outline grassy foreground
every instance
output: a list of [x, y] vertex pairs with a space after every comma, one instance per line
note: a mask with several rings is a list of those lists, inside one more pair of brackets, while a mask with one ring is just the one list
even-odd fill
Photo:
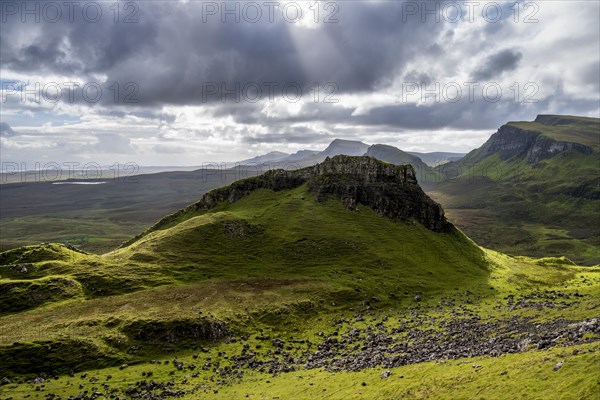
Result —
[[565, 258], [536, 259], [511, 257], [479, 247], [459, 232], [437, 234], [417, 224], [396, 223], [363, 206], [353, 212], [334, 199], [318, 203], [305, 186], [283, 191], [258, 190], [232, 204], [225, 203], [210, 211], [189, 215], [178, 224], [150, 233], [129, 246], [98, 257], [56, 244], [18, 248], [0, 255], [0, 378], [6, 377], [0, 388], [0, 398], [169, 398], [384, 398], [593, 398], [598, 395], [600, 267], [578, 267]]

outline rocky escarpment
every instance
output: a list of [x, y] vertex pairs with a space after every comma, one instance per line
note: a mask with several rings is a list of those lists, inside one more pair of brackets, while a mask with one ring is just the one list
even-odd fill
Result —
[[240, 180], [228, 186], [211, 191], [205, 194], [200, 201], [164, 218], [144, 233], [123, 244], [127, 246], [146, 234], [156, 230], [170, 227], [200, 212], [209, 210], [224, 202], [233, 203], [257, 189], [268, 189], [276, 191], [293, 189], [306, 183], [310, 192], [314, 193], [317, 200], [322, 201], [329, 197], [337, 198], [349, 208], [354, 210], [361, 204], [368, 206], [383, 216], [399, 221], [420, 223], [434, 232], [451, 232], [455, 228], [446, 220], [442, 207], [428, 197], [418, 185], [414, 168], [409, 165], [395, 165], [382, 162], [370, 157], [363, 156], [359, 157], [344, 156], [340, 155], [327, 159], [323, 162], [314, 166], [292, 171], [278, 169], [269, 171], [259, 176]]
[[355, 209], [359, 203], [369, 206], [380, 214], [395, 220], [408, 221], [415, 221], [436, 232], [447, 232], [452, 230], [453, 226], [445, 219], [442, 207], [429, 198], [418, 185], [414, 168], [410, 165], [397, 166], [381, 162], [369, 157], [355, 157], [339, 156], [313, 167], [308, 182], [308, 187], [310, 191], [315, 193], [317, 200], [322, 200], [331, 195], [339, 199], [350, 209]]
[[558, 140], [543, 132], [546, 128], [557, 124], [566, 125], [565, 121], [549, 116], [539, 116], [534, 123], [509, 123], [504, 125], [479, 149], [467, 155], [463, 161], [472, 163], [480, 161], [487, 157], [497, 153], [503, 161], [514, 159], [524, 159], [528, 164], [535, 165], [546, 159], [559, 155], [567, 155], [574, 151], [588, 155], [592, 154], [594, 150], [586, 145], [572, 141]]

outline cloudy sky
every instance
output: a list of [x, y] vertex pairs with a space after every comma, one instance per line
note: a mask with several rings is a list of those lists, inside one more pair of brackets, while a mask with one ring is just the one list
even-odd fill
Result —
[[482, 144], [500, 125], [510, 120], [533, 120], [537, 114], [550, 113], [600, 116], [600, 1], [477, 2], [326, 1], [220, 2], [176, 1], [116, 2], [17, 2], [3, 1], [0, 28], [0, 75], [1, 93], [0, 134], [2, 162], [96, 162], [102, 165], [130, 162], [146, 165], [200, 165], [204, 162], [238, 160], [275, 150], [293, 152], [302, 149], [322, 149], [334, 138], [361, 140], [369, 144], [386, 143], [411, 151], [468, 151]]

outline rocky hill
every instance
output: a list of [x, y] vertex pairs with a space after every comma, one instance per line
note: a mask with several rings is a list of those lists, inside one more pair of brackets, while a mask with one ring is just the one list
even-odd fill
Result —
[[458, 161], [435, 168], [444, 178], [440, 184], [425, 183], [425, 190], [448, 211], [450, 220], [480, 244], [505, 252], [534, 256], [566, 256], [587, 264], [599, 264], [600, 231], [590, 220], [600, 220], [600, 152], [600, 119], [592, 118], [551, 115], [541, 115], [531, 122], [509, 122], [498, 129], [487, 142]]
[[573, 152], [577, 152], [584, 155], [590, 155], [597, 151], [598, 142], [600, 138], [600, 127], [597, 119], [590, 118], [559, 116], [539, 115], [534, 122], [511, 122], [504, 125], [480, 148], [470, 153], [459, 162], [463, 164], [479, 162], [490, 156], [497, 154], [502, 161], [520, 159], [531, 165], [537, 165], [542, 161], [559, 155], [564, 157]]
[[144, 233], [127, 242], [122, 246], [127, 246], [150, 232], [172, 226], [201, 212], [210, 210], [223, 202], [233, 203], [259, 189], [267, 189], [277, 191], [293, 189], [305, 184], [319, 202], [331, 197], [337, 198], [349, 209], [356, 210], [360, 204], [370, 207], [378, 213], [392, 219], [407, 222], [416, 222], [436, 232], [450, 232], [454, 227], [446, 220], [442, 207], [427, 196], [418, 184], [414, 168], [410, 165], [396, 165], [383, 162], [371, 157], [355, 157], [338, 155], [314, 166], [296, 170], [271, 170], [259, 176], [240, 180], [228, 186], [210, 191], [203, 196], [201, 200], [161, 220]]

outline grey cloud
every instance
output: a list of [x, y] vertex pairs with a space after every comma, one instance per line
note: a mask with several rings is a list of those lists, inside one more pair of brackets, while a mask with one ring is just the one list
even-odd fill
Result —
[[242, 141], [249, 144], [270, 143], [304, 144], [310, 144], [321, 143], [325, 144], [331, 142], [336, 136], [321, 132], [320, 132], [308, 127], [297, 127], [289, 128], [281, 127], [279, 133], [271, 133], [255, 135], [248, 135], [243, 137]]
[[131, 153], [135, 150], [134, 149], [129, 138], [123, 135], [114, 133], [116, 134], [98, 134], [97, 137], [98, 141], [93, 147], [94, 152], [103, 153], [128, 154]]
[[157, 152], [157, 153], [170, 154], [181, 154], [186, 152], [185, 148], [179, 146], [175, 146], [159, 144], [160, 145], [157, 145], [153, 146], [153, 150]]
[[522, 58], [522, 53], [514, 49], [506, 49], [486, 58], [481, 66], [473, 72], [473, 78], [477, 81], [488, 80], [500, 76], [503, 72], [515, 70]]
[[408, 83], [411, 82], [418, 83], [418, 84], [427, 86], [431, 84], [432, 80], [432, 79], [427, 73], [415, 71], [416, 70], [410, 70], [404, 77], [404, 82]]
[[15, 136], [15, 133], [8, 123], [4, 122], [0, 122], [0, 136], [4, 137], [8, 137]]
[[582, 69], [581, 77], [581, 81], [583, 84], [590, 85], [591, 89], [597, 94], [600, 90], [600, 60], [596, 60], [591, 62]]
[[[422, 23], [419, 16], [412, 16], [404, 23], [401, 3], [386, 3], [384, 7], [363, 3], [339, 3], [338, 23], [323, 24], [320, 29], [299, 28], [280, 18], [271, 23], [266, 20], [256, 23], [223, 23], [216, 17], [202, 23], [201, 2], [174, 5], [168, 3], [149, 2], [140, 4], [139, 24], [115, 24], [110, 17], [94, 24], [79, 20], [73, 23], [38, 24], [36, 32], [29, 33], [29, 44], [21, 49], [9, 44], [4, 50], [3, 66], [21, 70], [42, 70], [59, 73], [75, 71], [89, 77], [93, 73], [104, 73], [109, 77], [106, 89], [115, 82], [136, 82], [139, 87], [138, 101], [142, 105], [175, 104], [198, 104], [220, 100], [220, 94], [206, 99], [207, 83], [225, 84], [228, 90], [239, 84], [256, 83], [262, 86], [269, 82], [298, 84], [305, 92], [316, 82], [335, 82], [341, 92], [371, 91], [388, 78], [409, 59], [409, 55], [415, 52], [441, 52], [442, 48], [429, 48], [429, 43], [443, 28], [434, 22]], [[14, 34], [26, 27], [19, 23], [9, 23], [2, 29]], [[110, 96], [103, 96], [105, 105], [111, 101]]]
[[156, 120], [160, 121], [164, 123], [171, 123], [175, 121], [175, 116], [171, 114], [157, 110], [149, 108], [137, 108], [130, 107], [127, 111], [122, 109], [108, 109], [101, 114], [113, 117], [119, 117], [134, 116], [142, 119], [151, 120]]

